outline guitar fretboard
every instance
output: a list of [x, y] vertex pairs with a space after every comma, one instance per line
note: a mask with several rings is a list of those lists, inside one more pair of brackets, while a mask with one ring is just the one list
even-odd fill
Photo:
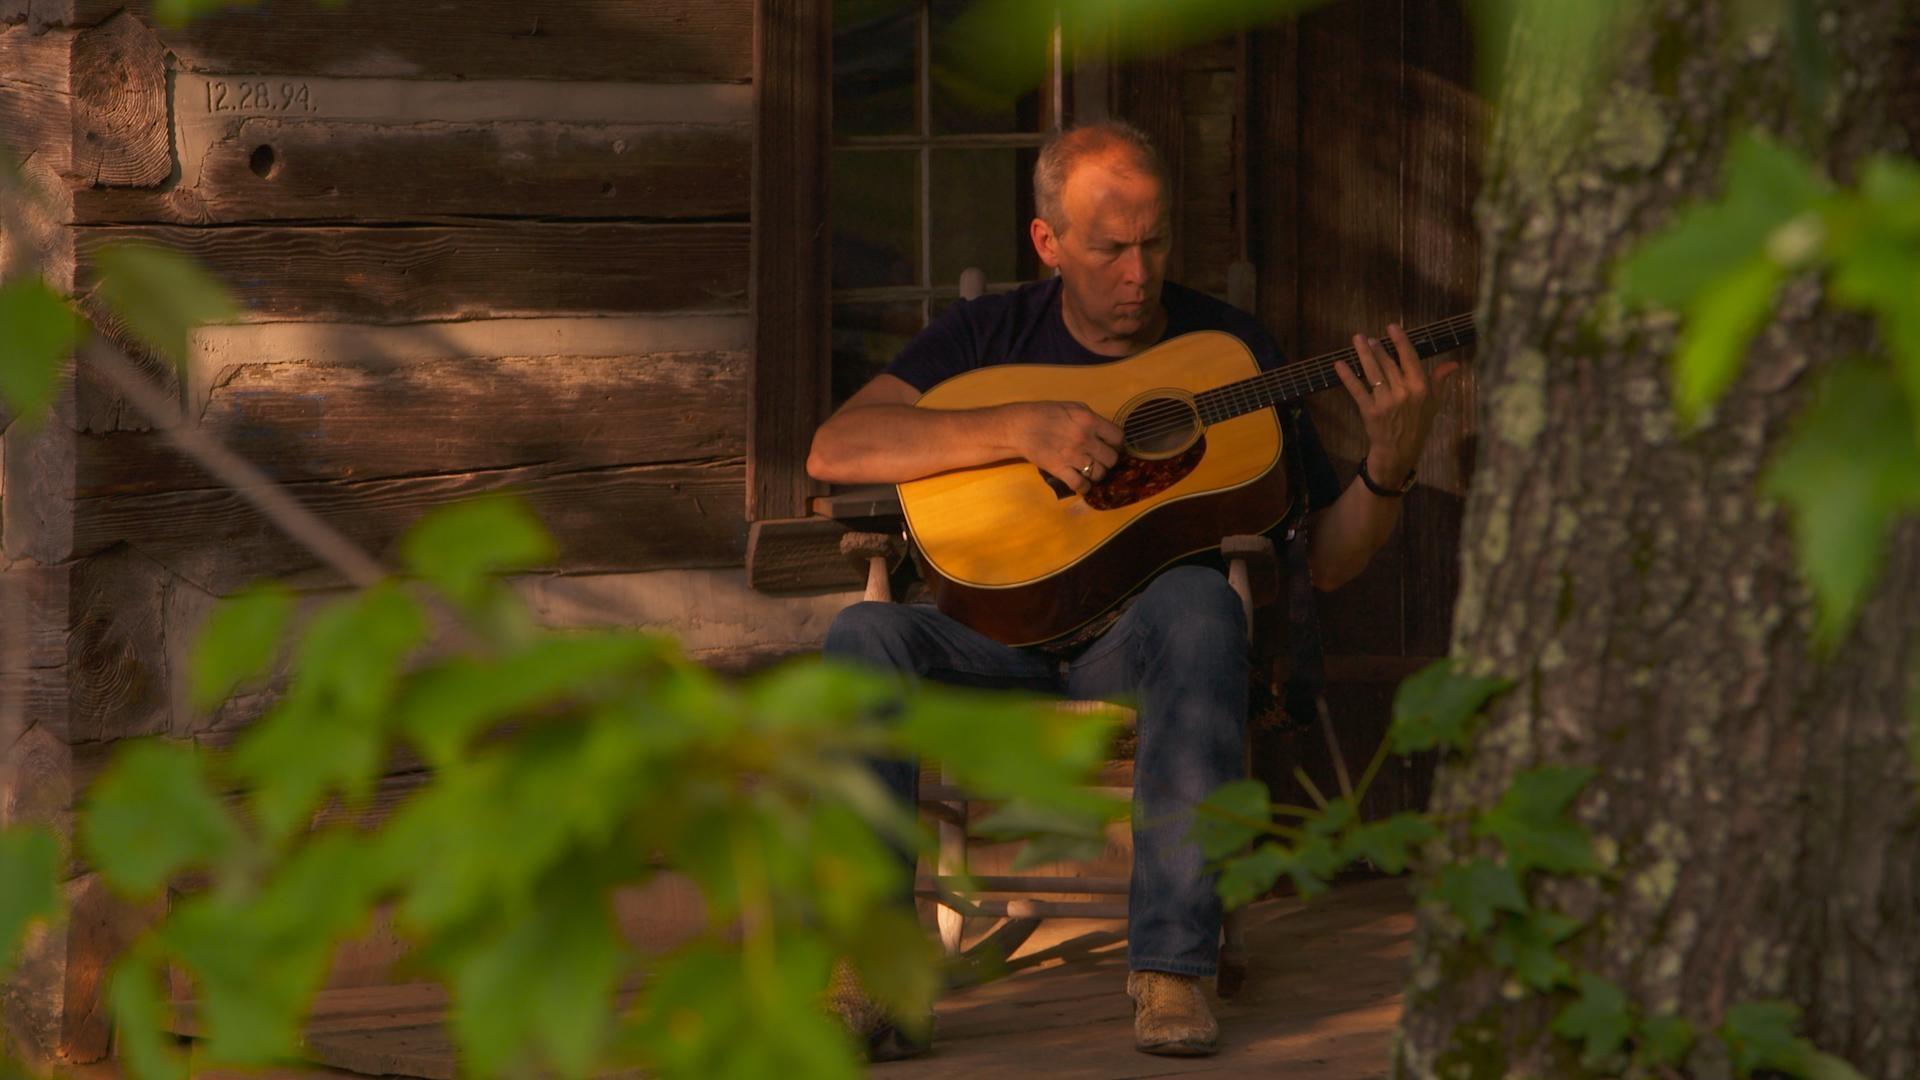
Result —
[[[1364, 383], [1368, 381], [1361, 367], [1356, 349], [1350, 347], [1293, 364], [1195, 395], [1203, 424], [1209, 425], [1340, 385], [1335, 365], [1344, 364]], [[1474, 343], [1477, 335], [1472, 313], [1465, 313], [1409, 330], [1408, 337], [1421, 359]], [[1391, 342], [1382, 341], [1388, 354], [1395, 353]]]

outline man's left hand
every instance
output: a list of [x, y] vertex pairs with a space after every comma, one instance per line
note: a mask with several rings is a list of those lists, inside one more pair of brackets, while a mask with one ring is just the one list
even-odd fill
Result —
[[1395, 351], [1391, 355], [1377, 340], [1356, 334], [1354, 343], [1365, 381], [1355, 375], [1346, 363], [1335, 363], [1334, 368], [1358, 407], [1369, 439], [1367, 473], [1379, 484], [1397, 488], [1415, 468], [1440, 402], [1433, 391], [1451, 377], [1460, 365], [1454, 361], [1442, 362], [1429, 375], [1408, 337], [1397, 323], [1387, 327]]

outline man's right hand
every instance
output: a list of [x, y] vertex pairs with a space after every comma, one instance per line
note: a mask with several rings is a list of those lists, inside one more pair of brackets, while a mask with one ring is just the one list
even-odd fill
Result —
[[1009, 404], [1000, 407], [1009, 444], [1028, 460], [1082, 495], [1105, 476], [1118, 459], [1125, 435], [1120, 427], [1081, 403], [1056, 401]]

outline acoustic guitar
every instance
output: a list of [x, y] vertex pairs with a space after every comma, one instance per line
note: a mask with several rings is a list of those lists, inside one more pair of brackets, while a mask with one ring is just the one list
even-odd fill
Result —
[[[1125, 432], [1120, 461], [1083, 497], [1027, 461], [1011, 461], [940, 473], [897, 486], [922, 573], [938, 609], [990, 637], [1012, 645], [1038, 644], [1066, 635], [1121, 601], [1171, 563], [1216, 547], [1228, 535], [1267, 532], [1294, 512], [1281, 425], [1273, 407], [1340, 384], [1333, 365], [1343, 363], [1360, 373], [1353, 347], [1264, 372], [1238, 337], [1207, 330], [1184, 335], [1127, 358], [1099, 365], [1004, 364], [975, 369], [935, 385], [916, 402], [921, 408], [972, 409], [1026, 401], [1079, 401], [1111, 420]], [[1417, 328], [1407, 335], [1423, 359], [1475, 341], [1473, 317], [1465, 313]]]

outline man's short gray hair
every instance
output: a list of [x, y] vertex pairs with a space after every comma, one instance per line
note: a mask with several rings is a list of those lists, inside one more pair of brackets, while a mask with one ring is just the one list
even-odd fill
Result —
[[1066, 234], [1068, 223], [1062, 202], [1065, 183], [1074, 168], [1084, 159], [1118, 150], [1126, 159], [1130, 169], [1153, 177], [1158, 181], [1164, 198], [1171, 198], [1168, 170], [1161, 155], [1143, 131], [1126, 121], [1107, 121], [1059, 131], [1050, 136], [1041, 147], [1033, 172], [1035, 213], [1059, 235]]

